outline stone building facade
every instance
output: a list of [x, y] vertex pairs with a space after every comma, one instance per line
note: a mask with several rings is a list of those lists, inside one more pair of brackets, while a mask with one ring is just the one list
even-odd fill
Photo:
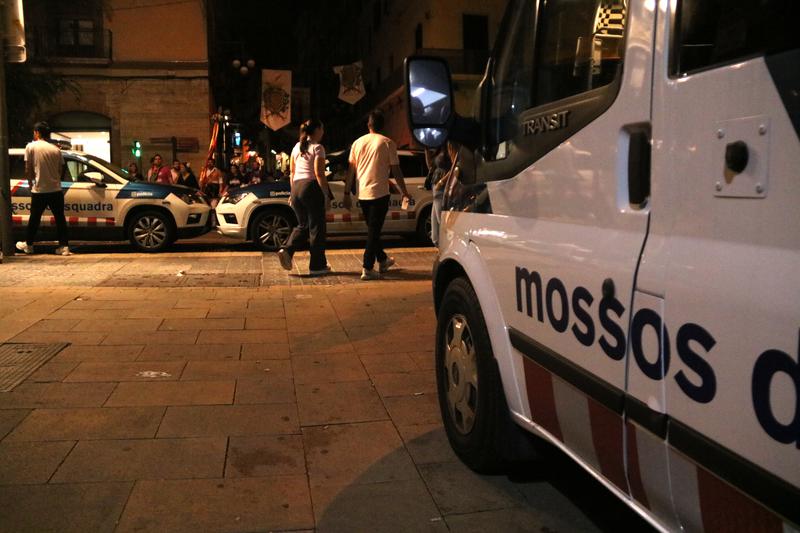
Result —
[[469, 116], [472, 111], [475, 90], [482, 77], [490, 50], [495, 39], [508, 0], [365, 0], [360, 14], [358, 47], [364, 62], [364, 78], [369, 93], [361, 105], [365, 113], [376, 107], [382, 109], [387, 119], [386, 134], [394, 139], [400, 146], [412, 144], [412, 136], [408, 128], [405, 98], [403, 94], [404, 59], [409, 55], [420, 54], [443, 57], [448, 61], [453, 77], [456, 110], [463, 116]]
[[58, 3], [46, 0], [24, 0], [26, 27], [30, 62], [36, 69], [47, 70], [67, 78], [78, 90], [66, 91], [41, 113], [51, 124], [57, 138], [67, 139], [87, 151], [99, 155], [107, 141], [106, 155], [111, 161], [124, 167], [134, 160], [130, 147], [135, 140], [141, 141], [143, 150], [140, 167], [146, 169], [153, 154], [160, 153], [167, 162], [173, 158], [173, 145], [177, 144], [177, 158], [188, 161], [198, 171], [203, 165], [210, 138], [210, 99], [208, 65], [206, 8], [204, 0], [187, 0], [168, 2], [161, 0], [78, 0]]

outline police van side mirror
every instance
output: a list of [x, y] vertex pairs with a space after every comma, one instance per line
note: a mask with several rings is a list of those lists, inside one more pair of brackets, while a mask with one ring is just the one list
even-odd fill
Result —
[[94, 171], [83, 172], [82, 176], [99, 188], [106, 188], [107, 186], [103, 180], [103, 176], [100, 172]]
[[414, 138], [424, 146], [435, 148], [443, 145], [448, 137], [450, 128], [454, 120], [452, 83], [448, 65], [443, 59], [427, 57], [411, 57], [406, 59], [405, 66], [405, 88], [408, 105], [409, 123]]

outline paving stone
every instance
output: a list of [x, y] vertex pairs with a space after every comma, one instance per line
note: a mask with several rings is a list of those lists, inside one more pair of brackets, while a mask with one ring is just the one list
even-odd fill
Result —
[[56, 362], [128, 362], [135, 361], [137, 357], [144, 348], [140, 345], [123, 345], [119, 346], [69, 346], [57, 354], [51, 361]]
[[222, 476], [226, 455], [227, 439], [223, 437], [211, 438], [161, 439], [133, 440], [106, 440], [82, 441], [78, 443], [58, 470], [53, 478], [52, 482], [79, 482], [120, 481], [150, 479], [174, 479], [217, 478]]
[[242, 344], [241, 349], [241, 360], [290, 359], [290, 351], [288, 343], [284, 344]]
[[451, 532], [464, 533], [482, 533], [486, 531], [500, 531], [512, 533], [524, 533], [532, 531], [552, 532], [561, 531], [568, 531], [577, 533], [586, 532], [596, 532], [601, 530], [596, 527], [578, 511], [564, 517], [563, 504], [559, 507], [533, 509], [527, 508], [515, 508], [447, 516], [445, 520]]
[[440, 423], [441, 419], [440, 411], [437, 398], [435, 394], [425, 394], [420, 396], [401, 396], [385, 398], [384, 401], [391, 418], [397, 426], [428, 424], [435, 424]]
[[0, 412], [0, 439], [2, 439], [14, 429], [31, 411], [26, 409], [2, 409]]
[[300, 384], [309, 384], [354, 381], [362, 381], [368, 378], [360, 360], [356, 356], [349, 354], [322, 354], [296, 356], [292, 358], [292, 365], [295, 383]]
[[121, 319], [116, 319], [112, 321], [104, 321], [93, 319], [88, 319], [80, 321], [72, 331], [91, 332], [106, 332], [108, 333], [118, 331], [134, 331], [149, 332], [158, 330], [162, 320], [161, 318], [146, 318], [138, 319], [125, 318]]
[[235, 401], [236, 404], [260, 404], [283, 403], [296, 403], [294, 382], [290, 379], [269, 378], [265, 378], [261, 380], [256, 380], [246, 379], [238, 381], [236, 386]]
[[262, 477], [284, 475], [306, 475], [303, 439], [300, 435], [276, 435], [274, 436], [240, 437], [231, 437], [228, 450], [225, 477]]
[[236, 344], [255, 343], [278, 344], [286, 344], [288, 340], [285, 332], [280, 330], [221, 330], [219, 331], [201, 331], [197, 340], [197, 344]]
[[209, 405], [232, 404], [236, 383], [232, 380], [226, 381], [179, 381], [167, 382], [119, 383], [105, 405], [109, 407], [132, 406], [146, 406]]
[[279, 379], [291, 379], [292, 375], [291, 362], [287, 360], [266, 360], [262, 361], [189, 361], [181, 379], [185, 381], [192, 380], [222, 380], [233, 379], [244, 380], [248, 379], [261, 380], [265, 377]]
[[251, 436], [299, 433], [296, 404], [249, 405], [168, 407], [158, 432], [158, 438], [208, 436]]
[[247, 316], [245, 324], [245, 329], [252, 330], [275, 330], [286, 331], [287, 325], [285, 318], [267, 317], [263, 317]]
[[153, 309], [144, 308], [140, 309], [128, 310], [127, 318], [150, 318], [173, 319], [201, 319], [206, 317], [208, 310], [204, 308], [184, 308], [178, 309], [174, 308], [168, 309]]
[[380, 395], [385, 398], [391, 397], [402, 396], [431, 394], [436, 395], [436, 377], [433, 371], [414, 371], [416, 372], [385, 374], [379, 374], [372, 377], [373, 384]]
[[136, 408], [85, 408], [63, 409], [39, 409], [34, 411], [5, 438], [11, 441], [44, 441], [127, 438], [153, 438], [165, 411], [163, 407], [138, 407]]
[[51, 382], [60, 382], [66, 379], [69, 374], [80, 364], [76, 362], [55, 362], [51, 360], [40, 367], [25, 381], [30, 382], [44, 383]]
[[381, 353], [379, 354], [360, 354], [359, 356], [368, 374], [372, 377], [378, 374], [406, 372], [411, 372], [419, 369], [410, 354], [400, 353], [395, 353], [385, 354]]
[[[44, 319], [46, 320], [41, 320], [32, 325], [25, 331], [29, 333], [36, 332], [66, 332], [70, 331], [82, 321], [79, 319]], [[6, 324], [4, 320], [4, 328]]]
[[447, 531], [447, 527], [423, 483], [418, 479], [383, 483], [346, 485], [342, 486], [326, 485], [311, 488], [317, 532], [322, 533], [348, 531], [376, 531], [394, 533], [430, 532], [437, 533]]
[[0, 523], [6, 531], [25, 532], [41, 532], [50, 531], [84, 533], [89, 531], [96, 532], [113, 532], [127, 500], [132, 488], [133, 483], [90, 483], [88, 484], [59, 484], [0, 486]]
[[86, 362], [80, 363], [69, 375], [64, 381], [71, 382], [112, 382], [166, 380], [178, 380], [186, 363], [182, 362], [132, 362], [110, 363]]
[[[34, 343], [45, 344], [66, 343], [74, 345], [99, 345], [106, 338], [106, 333], [78, 332], [54, 332], [32, 331], [26, 331], [12, 338], [10, 342], [17, 343]], [[126, 344], [136, 344], [134, 343], [123, 343]]]
[[388, 416], [376, 392], [368, 381], [352, 382], [305, 385], [296, 385], [296, 391], [301, 425], [306, 426], [329, 424], [363, 422], [379, 420], [386, 420]]
[[444, 429], [441, 424], [427, 424], [423, 425], [399, 426], [398, 430], [412, 458], [417, 465], [434, 463], [455, 462], [459, 460], [449, 443]]
[[314, 526], [309, 492], [305, 476], [282, 476], [277, 477], [224, 479], [216, 480], [170, 480], [137, 482], [124, 511], [117, 532], [189, 532], [206, 531], [225, 532], [272, 531], [310, 529]]
[[[443, 514], [459, 514], [517, 507], [524, 503], [524, 498], [515, 485], [504, 476], [482, 476], [473, 472], [461, 462], [440, 463], [419, 465], [419, 470], [432, 495]], [[469, 491], [463, 488], [469, 486]]]
[[217, 344], [199, 345], [193, 344], [179, 345], [155, 344], [157, 345], [146, 345], [136, 359], [139, 361], [174, 361], [213, 360], [217, 361], [238, 360], [240, 356], [240, 346], [236, 344]]
[[166, 318], [158, 329], [165, 331], [194, 330], [243, 330], [245, 321], [243, 318], [205, 318], [201, 319], [185, 318]]
[[56, 408], [79, 407], [101, 407], [115, 388], [115, 383], [40, 383], [26, 382], [15, 387], [13, 391], [0, 394], [0, 409], [15, 408]]
[[312, 486], [323, 484], [343, 485], [414, 479], [418, 479], [419, 475], [396, 430], [391, 422], [386, 421], [357, 424], [331, 425], [303, 429], [303, 436], [305, 443], [310, 482]]
[[354, 354], [356, 350], [343, 333], [340, 335], [334, 335], [330, 336], [322, 335], [316, 335], [305, 337], [300, 336], [295, 338], [290, 343], [290, 349], [292, 353], [301, 354], [341, 353]]
[[47, 482], [76, 443], [71, 441], [47, 442], [16, 442], [2, 441], [0, 445], [0, 484], [6, 485], [17, 484], [42, 484]]
[[198, 329], [193, 331], [114, 331], [110, 333], [103, 342], [104, 345], [156, 344], [179, 344], [183, 345], [188, 344], [194, 344], [197, 339], [199, 333]]
[[435, 356], [433, 352], [414, 352], [407, 355], [412, 358], [420, 370], [435, 370]]
[[287, 330], [291, 333], [323, 333], [329, 331], [342, 332], [343, 328], [338, 318], [335, 314], [320, 316], [313, 316], [313, 320], [304, 320], [301, 318], [286, 321]]

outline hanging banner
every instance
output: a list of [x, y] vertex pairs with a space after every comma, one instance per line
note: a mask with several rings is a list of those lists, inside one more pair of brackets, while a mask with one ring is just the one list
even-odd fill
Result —
[[261, 121], [273, 130], [277, 130], [291, 123], [291, 107], [292, 75], [291, 71], [277, 70], [263, 70], [262, 75], [261, 102]]
[[333, 69], [335, 73], [339, 75], [340, 81], [340, 86], [339, 99], [351, 104], [354, 104], [364, 97], [365, 93], [362, 72], [363, 67], [361, 61], [352, 64], [337, 66]]

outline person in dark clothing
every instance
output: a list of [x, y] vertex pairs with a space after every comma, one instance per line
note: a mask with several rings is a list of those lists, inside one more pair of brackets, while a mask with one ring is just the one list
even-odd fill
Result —
[[199, 189], [198, 181], [191, 168], [186, 161], [180, 163], [179, 175], [176, 184], [185, 186], [190, 187], [195, 189]]
[[285, 246], [277, 253], [282, 267], [287, 270], [292, 270], [292, 255], [303, 241], [308, 240], [310, 252], [309, 275], [316, 276], [328, 274], [331, 270], [327, 262], [325, 253], [326, 233], [326, 210], [333, 199], [325, 173], [325, 151], [320, 142], [324, 134], [323, 124], [317, 120], [309, 120], [301, 125], [299, 141], [294, 148], [291, 155], [291, 195], [290, 202], [297, 218], [298, 224], [292, 232]]
[[144, 181], [145, 179], [141, 173], [136, 162], [131, 162], [128, 166], [128, 176], [131, 181]]

